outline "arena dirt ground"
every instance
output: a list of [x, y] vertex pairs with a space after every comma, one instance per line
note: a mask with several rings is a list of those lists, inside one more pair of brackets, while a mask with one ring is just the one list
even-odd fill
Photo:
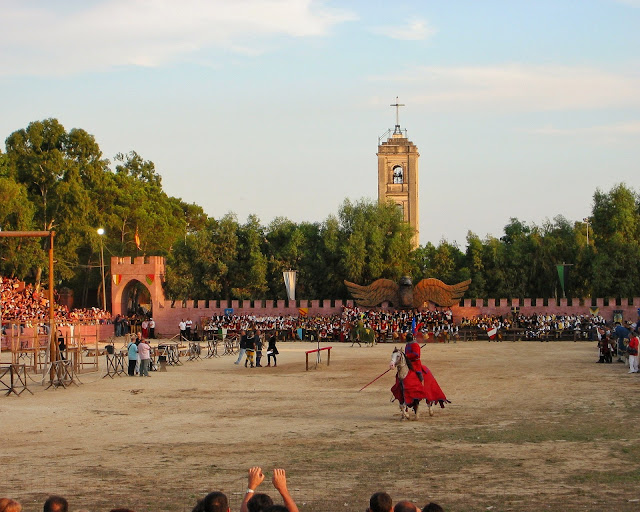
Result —
[[[371, 493], [382, 490], [389, 492], [395, 500], [410, 499], [420, 507], [433, 500], [449, 511], [640, 511], [639, 374], [629, 375], [622, 364], [598, 364], [595, 342], [476, 342], [426, 345], [423, 349], [423, 361], [433, 372], [452, 404], [416, 421], [401, 421], [396, 404], [390, 403], [391, 371], [360, 393], [359, 389], [386, 369], [393, 345], [378, 345], [372, 348], [333, 344], [330, 364], [305, 372], [305, 351], [315, 347], [314, 343], [280, 343], [279, 367], [247, 369], [233, 364], [234, 356], [190, 362], [146, 378], [121, 376], [110, 380], [97, 373], [81, 375], [82, 386], [54, 390], [32, 385], [35, 395], [0, 397], [0, 462], [2, 469], [0, 495], [19, 499], [27, 512], [40, 510], [48, 493], [66, 495], [72, 510], [106, 511], [117, 506], [143, 511], [190, 511], [197, 499], [212, 490], [223, 490], [230, 498], [233, 512], [238, 511], [249, 466], [261, 465], [269, 476], [274, 467], [286, 468], [290, 489], [301, 511], [365, 510]], [[273, 496], [278, 495], [269, 481], [259, 489]]]

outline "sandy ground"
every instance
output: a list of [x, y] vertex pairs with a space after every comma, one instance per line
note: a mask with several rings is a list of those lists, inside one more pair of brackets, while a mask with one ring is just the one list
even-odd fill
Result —
[[[246, 485], [246, 470], [253, 465], [261, 465], [270, 477], [272, 467], [286, 468], [291, 490], [301, 510], [366, 510], [369, 494], [384, 489], [396, 500], [413, 499], [419, 507], [433, 500], [449, 510], [640, 510], [640, 451], [637, 440], [640, 375], [628, 375], [622, 364], [598, 365], [595, 343], [479, 342], [428, 345], [423, 348], [423, 362], [431, 369], [452, 404], [416, 421], [401, 421], [396, 404], [390, 403], [394, 375], [391, 371], [361, 392], [360, 388], [386, 370], [393, 346], [357, 347], [334, 343], [330, 363], [305, 372], [305, 351], [316, 347], [313, 343], [279, 343], [278, 368], [246, 368], [234, 365], [235, 355], [195, 361], [144, 377], [101, 378], [105, 372], [81, 375], [81, 386], [47, 390], [31, 384], [34, 395], [0, 397], [0, 463], [3, 467], [0, 494], [20, 500], [28, 511], [42, 510], [43, 499], [52, 492], [69, 498], [72, 509], [107, 510], [123, 505], [138, 511], [187, 511], [210, 490], [224, 490], [236, 512]], [[261, 490], [277, 498], [272, 483], [265, 481]]]

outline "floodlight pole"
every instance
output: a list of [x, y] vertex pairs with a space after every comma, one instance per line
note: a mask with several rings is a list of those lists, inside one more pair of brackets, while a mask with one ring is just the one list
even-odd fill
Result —
[[102, 283], [103, 307], [104, 311], [107, 311], [106, 297], [105, 274], [104, 253], [103, 246], [103, 242], [102, 238], [105, 232], [104, 228], [100, 228], [96, 231], [100, 237], [101, 253], [101, 269]]

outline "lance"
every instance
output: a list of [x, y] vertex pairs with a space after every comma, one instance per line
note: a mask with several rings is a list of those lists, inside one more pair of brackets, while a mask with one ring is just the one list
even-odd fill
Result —
[[361, 391], [377, 380], [391, 370], [391, 367], [374, 379], [359, 390], [360, 391]]

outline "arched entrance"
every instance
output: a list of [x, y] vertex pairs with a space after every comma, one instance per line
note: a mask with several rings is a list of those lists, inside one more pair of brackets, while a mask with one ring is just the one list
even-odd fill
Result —
[[111, 257], [112, 290], [111, 299], [113, 315], [126, 315], [132, 309], [136, 311], [139, 305], [150, 312], [154, 308], [162, 308], [165, 299], [162, 284], [164, 273], [164, 258], [160, 256], [133, 257], [127, 257]]
[[127, 283], [122, 292], [121, 299], [121, 311], [129, 317], [136, 316], [144, 316], [148, 317], [152, 315], [153, 306], [150, 291], [143, 283], [136, 279], [132, 279]]

